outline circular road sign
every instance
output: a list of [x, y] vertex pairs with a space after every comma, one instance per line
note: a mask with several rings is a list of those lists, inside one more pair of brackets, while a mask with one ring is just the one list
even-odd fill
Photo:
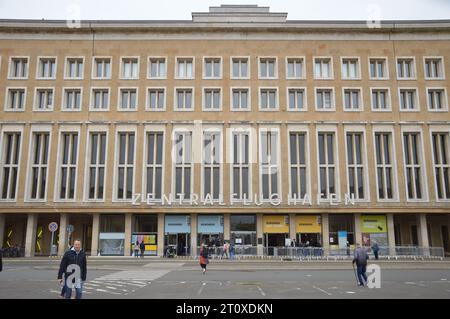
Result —
[[55, 232], [58, 228], [58, 224], [55, 222], [51, 222], [48, 227], [48, 228], [51, 232]]

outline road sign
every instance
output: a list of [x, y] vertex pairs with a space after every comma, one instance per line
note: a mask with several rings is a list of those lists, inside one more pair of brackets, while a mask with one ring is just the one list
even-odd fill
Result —
[[66, 230], [68, 233], [72, 233], [74, 230], [74, 226], [72, 225], [68, 225], [66, 229]]
[[58, 228], [58, 224], [55, 222], [51, 222], [48, 227], [49, 231], [51, 232], [55, 232]]

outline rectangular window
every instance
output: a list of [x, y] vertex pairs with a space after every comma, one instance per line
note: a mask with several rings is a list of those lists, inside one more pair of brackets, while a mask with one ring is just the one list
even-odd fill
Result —
[[1, 199], [6, 200], [16, 200], [16, 191], [18, 179], [18, 174], [20, 158], [21, 136], [21, 132], [6, 132], [3, 136], [3, 142], [1, 160], [1, 176], [0, 181]]
[[278, 108], [278, 104], [277, 89], [260, 89], [260, 109], [263, 110], [277, 109]]
[[319, 110], [332, 110], [335, 108], [334, 105], [333, 90], [331, 89], [316, 89], [316, 109]]
[[155, 79], [162, 78], [166, 78], [167, 70], [166, 58], [149, 58], [149, 68], [148, 77], [151, 78], [157, 78]]
[[414, 59], [410, 58], [398, 58], [397, 61], [397, 75], [399, 79], [411, 79], [415, 78], [414, 61]]
[[387, 69], [387, 63], [385, 58], [373, 58], [369, 59], [370, 63], [369, 62], [370, 74], [370, 78], [373, 79], [386, 79], [388, 78]]
[[280, 196], [278, 186], [278, 167], [279, 163], [278, 158], [278, 136], [277, 132], [271, 131], [262, 131], [261, 134], [260, 146], [261, 150], [260, 168], [261, 176], [261, 183], [262, 199], [267, 200], [272, 198], [271, 196], [278, 193], [278, 197]]
[[69, 88], [71, 89], [65, 88], [64, 91], [63, 109], [68, 110], [81, 110], [81, 89]]
[[26, 92], [25, 88], [8, 88], [7, 95], [7, 104], [5, 110], [12, 111], [23, 111], [25, 107], [25, 104]]
[[345, 58], [343, 59], [342, 60], [342, 78], [345, 79], [358, 79], [360, 78], [359, 69], [359, 60], [356, 58]]
[[[146, 165], [145, 163], [146, 174], [145, 179], [146, 183], [145, 187], [146, 191], [146, 198], [149, 198], [153, 200], [161, 200], [162, 196], [163, 165], [163, 132], [148, 132], [147, 134]], [[149, 193], [151, 197], [147, 197]]]
[[191, 195], [192, 175], [193, 166], [192, 149], [192, 132], [175, 132], [175, 143], [174, 145], [176, 154], [175, 169], [175, 198], [180, 199], [189, 199]]
[[90, 145], [88, 176], [87, 180], [89, 181], [88, 191], [89, 195], [88, 196], [89, 200], [100, 200], [104, 199], [105, 172], [106, 166], [106, 132], [92, 132], [89, 139]]
[[33, 133], [33, 139], [31, 165], [31, 177], [30, 181], [31, 185], [30, 192], [30, 199], [35, 200], [41, 200], [45, 199], [46, 194], [48, 162], [49, 150], [49, 133], [45, 132], [40, 132], [38, 133]]
[[432, 88], [434, 89], [427, 89], [428, 99], [428, 109], [431, 110], [446, 110], [448, 109], [445, 91], [444, 89], [436, 89]]
[[221, 173], [220, 170], [221, 161], [220, 140], [220, 132], [204, 132], [203, 137], [203, 198], [209, 197], [214, 200], [218, 200], [220, 196]]
[[82, 79], [83, 77], [83, 58], [67, 58], [66, 71], [65, 77], [68, 79]]
[[348, 181], [348, 191], [351, 196], [358, 200], [365, 199], [365, 180], [364, 173], [365, 175], [363, 150], [365, 149], [363, 143], [363, 133], [346, 133], [347, 145], [347, 159]]
[[134, 163], [135, 141], [135, 133], [131, 132], [119, 132], [118, 135], [118, 145], [119, 149], [117, 171], [116, 173], [118, 177], [117, 182], [116, 195], [118, 200], [124, 200], [131, 199], [132, 197], [134, 187]]
[[425, 75], [426, 79], [440, 79], [444, 78], [443, 66], [443, 62], [442, 58], [425, 58]]
[[417, 94], [417, 90], [415, 89], [401, 89], [399, 90], [400, 104], [400, 109], [403, 110], [418, 110]]
[[274, 58], [260, 58], [259, 62], [260, 70], [259, 68], [260, 73], [259, 76], [261, 79], [270, 78], [276, 78], [276, 59]]
[[290, 167], [290, 198], [303, 199], [307, 192], [307, 166], [306, 159], [307, 155], [306, 144], [307, 139], [305, 133], [293, 132], [289, 134], [289, 141], [290, 157], [289, 161]]
[[176, 89], [176, 110], [193, 110], [193, 100], [192, 102], [193, 96], [193, 89]]
[[91, 109], [94, 110], [108, 110], [109, 108], [109, 89], [107, 88], [98, 88], [96, 89], [92, 89], [92, 94]]
[[250, 175], [249, 152], [249, 133], [245, 132], [234, 132], [232, 135], [233, 150], [232, 177], [232, 198], [235, 200], [240, 200], [249, 199], [250, 193]]
[[204, 78], [220, 78], [221, 76], [221, 58], [205, 58], [204, 61]]
[[232, 91], [232, 110], [248, 110], [250, 107], [249, 99], [250, 99], [249, 89], [245, 88], [233, 88]]
[[137, 108], [137, 89], [125, 88], [121, 89], [120, 90], [120, 94], [119, 109], [124, 110], [136, 110]]
[[193, 62], [193, 58], [177, 58], [177, 70], [176, 77], [182, 79], [190, 79], [194, 78]]
[[378, 198], [381, 200], [390, 200], [394, 199], [394, 191], [393, 180], [394, 176], [393, 167], [392, 148], [393, 150], [392, 139], [392, 134], [388, 132], [375, 132], [375, 146], [376, 166], [376, 170], [378, 189]]
[[111, 59], [109, 58], [94, 58], [94, 68], [93, 70], [94, 74], [93, 78], [103, 79], [107, 79], [111, 78]]
[[289, 110], [305, 110], [306, 108], [306, 96], [305, 89], [303, 88], [289, 88], [288, 90], [288, 94]]
[[204, 109], [207, 110], [220, 110], [221, 108], [221, 89], [216, 88], [212, 89], [213, 88], [206, 88], [208, 89], [204, 89]]
[[78, 133], [62, 133], [61, 137], [62, 145], [60, 157], [60, 164], [59, 187], [59, 199], [66, 200], [75, 199], [75, 191], [77, 168], [77, 160], [78, 138]]
[[389, 110], [391, 109], [390, 105], [389, 94], [388, 89], [371, 89], [371, 98], [372, 110]]
[[14, 57], [12, 58], [11, 59], [10, 70], [9, 77], [15, 79], [23, 79], [28, 78], [28, 58], [24, 58]]
[[290, 79], [299, 79], [304, 77], [304, 59], [302, 58], [288, 58], [287, 61], [287, 78]]
[[37, 89], [36, 91], [36, 95], [35, 110], [42, 111], [51, 111], [53, 108], [53, 89]]
[[347, 110], [362, 110], [362, 107], [361, 102], [362, 104], [361, 90], [359, 89], [344, 89], [344, 109]]
[[318, 155], [319, 159], [319, 190], [321, 194], [321, 199], [330, 199], [330, 194], [336, 194], [336, 169], [335, 158], [334, 133], [330, 132], [319, 132], [318, 137], [319, 151]]
[[450, 172], [449, 133], [439, 132], [435, 132], [432, 134], [433, 152], [433, 157], [434, 171], [435, 181], [437, 190], [437, 196], [439, 200], [450, 200]]
[[138, 79], [139, 77], [139, 73], [138, 75], [139, 69], [139, 59], [137, 58], [122, 58], [122, 68], [121, 77], [124, 79]]
[[56, 58], [39, 58], [38, 71], [38, 78], [49, 78], [47, 79], [55, 78], [56, 74]]
[[408, 133], [403, 134], [404, 151], [405, 161], [405, 172], [407, 180], [407, 191], [408, 199], [416, 200], [424, 198], [423, 192], [422, 179], [422, 163], [421, 154], [422, 150], [419, 144], [420, 142], [420, 133]]
[[148, 91], [148, 102], [147, 109], [152, 110], [164, 110], [165, 108], [165, 89], [163, 88], [149, 88]]
[[232, 78], [249, 78], [249, 62], [248, 58], [232, 58]]
[[332, 77], [332, 71], [331, 58], [315, 58], [314, 73], [315, 78], [318, 79], [331, 79]]

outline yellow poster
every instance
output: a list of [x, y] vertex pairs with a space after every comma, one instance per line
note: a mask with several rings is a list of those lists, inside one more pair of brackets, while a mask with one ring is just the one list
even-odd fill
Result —
[[384, 215], [362, 215], [361, 218], [361, 232], [364, 233], [387, 233], [387, 227], [386, 216]]
[[277, 215], [273, 215], [271, 216], [263, 216], [263, 232], [266, 233], [289, 233], [289, 217], [285, 215], [275, 216]]
[[321, 216], [319, 215], [297, 215], [296, 218], [296, 233], [320, 233], [322, 232], [321, 221]]

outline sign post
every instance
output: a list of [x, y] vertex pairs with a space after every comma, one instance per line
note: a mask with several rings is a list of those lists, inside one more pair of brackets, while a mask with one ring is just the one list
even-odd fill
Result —
[[58, 228], [58, 224], [55, 222], [51, 222], [48, 227], [49, 230], [52, 234], [51, 241], [50, 253], [50, 257], [52, 257], [55, 252], [54, 251], [54, 247], [53, 243], [54, 239], [54, 233]]

